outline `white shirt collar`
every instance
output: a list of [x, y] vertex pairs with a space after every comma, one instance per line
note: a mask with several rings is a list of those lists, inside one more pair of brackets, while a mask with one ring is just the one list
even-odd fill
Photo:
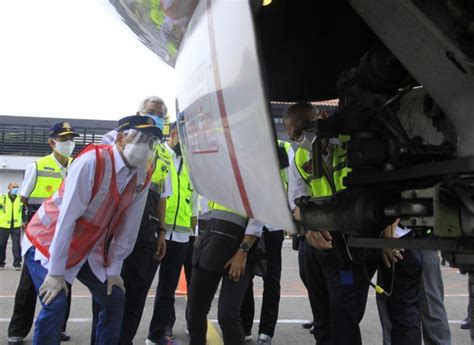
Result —
[[57, 159], [54, 154], [54, 150], [51, 154], [52, 157], [55, 162], [60, 169], [67, 169], [67, 166], [63, 166]]

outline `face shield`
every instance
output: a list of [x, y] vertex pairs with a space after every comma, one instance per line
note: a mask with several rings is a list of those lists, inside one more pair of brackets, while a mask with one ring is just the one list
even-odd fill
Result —
[[151, 136], [146, 134], [141, 131], [135, 129], [131, 129], [124, 132], [125, 138], [125, 146], [123, 149], [123, 154], [128, 164], [132, 167], [141, 167], [146, 165], [151, 164], [155, 154], [157, 145], [159, 140], [157, 137]]

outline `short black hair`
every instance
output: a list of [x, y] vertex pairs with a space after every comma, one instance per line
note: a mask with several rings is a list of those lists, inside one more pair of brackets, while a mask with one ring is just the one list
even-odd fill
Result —
[[312, 112], [319, 113], [319, 109], [309, 102], [298, 102], [288, 106], [283, 113], [283, 120], [286, 120], [290, 118], [291, 114], [293, 114], [297, 113], [301, 111], [308, 111]]

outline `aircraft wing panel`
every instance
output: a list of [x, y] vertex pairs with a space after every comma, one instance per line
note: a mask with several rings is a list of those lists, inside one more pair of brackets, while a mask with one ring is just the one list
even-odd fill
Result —
[[242, 1], [200, 1], [190, 22], [181, 46], [176, 65], [177, 75], [177, 102], [180, 137], [185, 156], [189, 165], [192, 182], [198, 193], [225, 206], [278, 228], [293, 230], [294, 224], [288, 206], [286, 193], [281, 180], [273, 126], [266, 99], [260, 69], [252, 17], [248, 2]]

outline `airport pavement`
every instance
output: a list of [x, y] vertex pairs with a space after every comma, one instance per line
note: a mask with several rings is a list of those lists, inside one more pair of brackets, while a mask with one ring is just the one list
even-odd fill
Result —
[[[294, 344], [314, 344], [314, 340], [310, 334], [300, 326], [302, 321], [311, 318], [305, 289], [298, 276], [297, 253], [291, 249], [291, 244], [290, 240], [285, 240], [283, 251], [282, 295], [280, 307], [279, 319], [273, 345]], [[445, 301], [452, 334], [452, 345], [469, 344], [469, 331], [459, 329], [460, 322], [466, 315], [466, 309], [468, 300], [467, 289], [467, 278], [459, 274], [457, 269], [446, 267], [442, 268], [445, 287]], [[89, 344], [90, 338], [91, 308], [91, 299], [87, 289], [77, 281], [73, 287], [72, 309], [68, 327], [72, 340], [62, 344], [79, 345]], [[7, 330], [13, 306], [14, 296], [20, 274], [12, 269], [11, 247], [9, 243], [8, 249], [7, 264], [4, 271], [0, 271], [0, 344], [7, 344]], [[364, 319], [361, 325], [363, 344], [371, 345], [382, 344], [381, 329], [373, 290], [371, 290]], [[176, 340], [181, 344], [187, 344], [188, 340], [185, 331], [184, 312], [186, 301], [185, 297], [179, 296], [176, 300], [176, 307], [177, 321], [174, 329]], [[144, 344], [152, 311], [156, 282], [156, 278], [149, 293], [143, 318], [134, 344]], [[209, 345], [217, 345], [222, 343], [216, 318], [216, 303], [214, 303], [209, 316], [211, 326], [209, 330]], [[256, 318], [259, 319], [262, 288], [261, 278], [255, 277]], [[254, 330], [254, 341], [247, 344], [256, 344], [258, 325], [256, 320]], [[31, 333], [27, 339], [26, 344], [31, 344]]]

